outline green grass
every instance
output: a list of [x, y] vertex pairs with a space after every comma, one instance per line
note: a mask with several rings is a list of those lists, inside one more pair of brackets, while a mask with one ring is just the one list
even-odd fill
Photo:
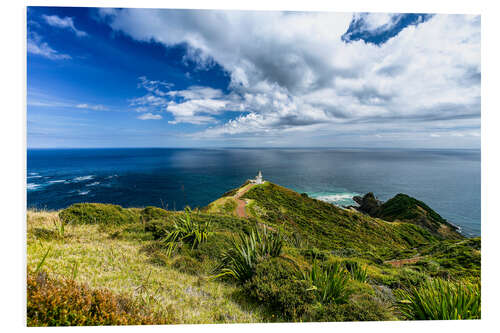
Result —
[[396, 295], [399, 300], [398, 307], [405, 318], [412, 320], [448, 320], [471, 319], [481, 319], [481, 296], [480, 285], [463, 282], [452, 282], [439, 279], [433, 279], [418, 287], [413, 287], [408, 290], [397, 290]]
[[167, 255], [170, 256], [174, 247], [180, 242], [188, 244], [193, 249], [197, 249], [199, 245], [207, 241], [208, 239], [213, 233], [210, 229], [211, 223], [211, 219], [204, 222], [194, 222], [191, 216], [191, 209], [187, 207], [183, 216], [179, 216], [177, 220], [174, 222], [173, 229], [165, 238], [164, 241], [168, 247], [168, 251]]
[[376, 216], [387, 221], [393, 221], [397, 220], [410, 222], [425, 228], [429, 230], [440, 237], [449, 238], [463, 238], [459, 233], [455, 231], [455, 228], [451, 225], [435, 211], [423, 202], [404, 194], [400, 193], [380, 206], [377, 212]]
[[367, 282], [368, 276], [367, 271], [367, 267], [362, 265], [355, 261], [346, 261], [345, 264], [347, 270], [350, 274], [353, 280], [355, 280], [363, 283]]
[[262, 223], [277, 227], [281, 226], [288, 237], [297, 236], [310, 246], [332, 251], [350, 251], [356, 255], [378, 261], [391, 259], [397, 256], [398, 251], [407, 250], [438, 240], [426, 230], [410, 223], [391, 223], [362, 214], [344, 210], [333, 205], [312, 198], [304, 197], [293, 191], [271, 183], [252, 187], [243, 197], [254, 201], [249, 212]]
[[[240, 218], [234, 215], [233, 197], [222, 197], [204, 209], [183, 212], [169, 211], [157, 207], [129, 208], [104, 204], [75, 204], [59, 212], [28, 211], [27, 230], [28, 271], [46, 272], [50, 278], [59, 281], [71, 280], [90, 291], [105, 290], [113, 295], [123, 295], [159, 323], [166, 318], [172, 323], [230, 323], [292, 321], [383, 320], [408, 319], [404, 311], [394, 297], [394, 290], [401, 289], [408, 291], [423, 290], [430, 279], [440, 277], [465, 283], [472, 288], [480, 288], [481, 239], [441, 239], [423, 227], [400, 221], [389, 222], [363, 214], [341, 209], [333, 205], [310, 198], [271, 183], [253, 186], [243, 197], [249, 218]], [[418, 258], [399, 267], [392, 266], [395, 259]], [[230, 192], [233, 196], [249, 187], [240, 187]]]
[[[236, 286], [217, 281], [210, 280], [208, 274], [203, 272], [195, 275], [183, 272], [172, 266], [177, 256], [167, 260], [165, 265], [158, 265], [151, 261], [151, 255], [144, 249], [149, 245], [153, 246], [158, 242], [151, 240], [141, 240], [144, 230], [123, 238], [111, 238], [109, 233], [101, 231], [99, 225], [89, 224], [71, 224], [66, 226], [64, 241], [56, 237], [49, 238], [37, 236], [46, 234], [37, 232], [37, 230], [53, 230], [51, 218], [58, 218], [58, 212], [36, 212], [28, 211], [27, 242], [27, 259], [28, 269], [34, 271], [49, 249], [51, 249], [44, 262], [42, 269], [55, 277], [72, 278], [76, 262], [79, 268], [75, 279], [77, 283], [86, 283], [91, 288], [105, 288], [116, 294], [129, 294], [140, 305], [155, 313], [170, 308], [177, 323], [193, 324], [200, 323], [237, 323], [262, 322], [266, 321], [265, 308], [259, 305], [240, 302], [233, 296], [239, 291]], [[215, 263], [203, 263], [207, 266], [211, 266]]]
[[138, 222], [140, 221], [140, 214], [134, 209], [126, 209], [117, 205], [94, 203], [77, 203], [63, 210], [59, 213], [59, 217], [62, 222], [66, 224], [114, 224], [122, 224]]
[[231, 277], [240, 283], [244, 283], [254, 275], [256, 267], [259, 261], [265, 258], [279, 257], [282, 251], [284, 241], [280, 232], [271, 232], [264, 228], [255, 228], [249, 233], [240, 233], [237, 238], [231, 239], [230, 247], [224, 252], [219, 264], [214, 268], [214, 278]]
[[322, 303], [328, 303], [332, 302], [338, 304], [346, 303], [349, 296], [348, 286], [349, 278], [349, 273], [345, 271], [345, 270], [340, 263], [335, 263], [330, 265], [325, 268], [321, 268], [315, 260], [309, 272], [304, 272], [304, 279], [310, 282], [313, 286], [312, 290], [316, 293], [318, 300]]

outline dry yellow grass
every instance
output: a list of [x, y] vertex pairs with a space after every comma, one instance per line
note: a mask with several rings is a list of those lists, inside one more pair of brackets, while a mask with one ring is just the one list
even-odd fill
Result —
[[109, 237], [113, 232], [104, 230], [96, 225], [66, 225], [63, 238], [57, 232], [58, 212], [36, 211], [27, 212], [27, 263], [29, 269], [34, 270], [48, 249], [50, 250], [42, 269], [55, 276], [71, 278], [76, 271], [76, 281], [86, 283], [91, 287], [108, 288], [117, 293], [123, 293], [138, 299], [145, 305], [158, 312], [166, 311], [173, 313], [177, 323], [244, 323], [265, 321], [263, 309], [254, 305], [248, 305], [238, 300], [237, 290], [234, 286], [211, 280], [202, 274], [198, 276], [180, 272], [169, 265], [170, 260], [163, 266], [153, 264], [144, 249], [151, 241], [138, 240], [131, 237], [123, 239]]

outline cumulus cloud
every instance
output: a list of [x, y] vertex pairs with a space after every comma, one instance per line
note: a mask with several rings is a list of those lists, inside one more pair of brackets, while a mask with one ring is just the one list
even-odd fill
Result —
[[71, 55], [64, 54], [57, 51], [50, 47], [47, 43], [42, 40], [41, 36], [40, 36], [34, 32], [29, 32], [27, 40], [27, 52], [33, 54], [41, 56], [52, 60], [56, 60], [71, 59]]
[[136, 112], [144, 112], [153, 110], [157, 112], [168, 112], [175, 118], [169, 122], [170, 124], [187, 123], [195, 124], [199, 125], [204, 124], [216, 123], [217, 121], [213, 116], [227, 110], [230, 106], [235, 107], [235, 104], [228, 100], [229, 96], [225, 96], [221, 90], [208, 87], [192, 86], [186, 89], [180, 90], [170, 90], [173, 86], [173, 84], [161, 81], [151, 80], [144, 76], [140, 76], [139, 81], [138, 88], [144, 88], [148, 93], [143, 96], [134, 98], [129, 100], [130, 106], [134, 107]]
[[[182, 43], [188, 46], [186, 57], [203, 67], [216, 62], [230, 74], [229, 94], [225, 96], [211, 87], [198, 87], [182, 91], [165, 91], [164, 95], [152, 92], [134, 102], [137, 106], [156, 105], [174, 114], [175, 122], [211, 123], [213, 116], [227, 110], [239, 110], [243, 113], [235, 119], [208, 128], [201, 136], [232, 136], [256, 134], [274, 135], [285, 134], [295, 131], [316, 133], [320, 130], [332, 134], [348, 130], [382, 129], [389, 124], [399, 130], [413, 126], [423, 130], [443, 121], [457, 126], [479, 126], [480, 108], [480, 17], [468, 15], [434, 15], [417, 24], [409, 25], [384, 43], [377, 45], [358, 40], [347, 43], [342, 39], [353, 19], [362, 18], [365, 30], [389, 29], [402, 17], [397, 14], [379, 14], [361, 15], [328, 13], [209, 11], [135, 9], [105, 10], [100, 14], [112, 28], [139, 41], [155, 41], [168, 47]], [[170, 100], [175, 96], [181, 100]]]
[[158, 114], [146, 113], [144, 113], [137, 117], [137, 119], [144, 120], [157, 120], [162, 119], [162, 116]]
[[66, 17], [62, 18], [56, 15], [42, 15], [42, 17], [48, 25], [58, 28], [62, 29], [66, 29], [71, 31], [76, 34], [75, 35], [79, 37], [83, 37], [89, 35], [84, 31], [80, 30], [76, 28], [72, 17]]

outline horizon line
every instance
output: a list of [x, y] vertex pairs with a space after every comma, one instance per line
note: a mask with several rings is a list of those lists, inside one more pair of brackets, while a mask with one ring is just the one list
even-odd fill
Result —
[[411, 149], [440, 150], [453, 150], [451, 149], [460, 150], [480, 150], [482, 147], [396, 147], [392, 146], [382, 147], [354, 146], [306, 146], [302, 147], [298, 146], [274, 146], [270, 147], [248, 146], [217, 146], [211, 147], [207, 146], [193, 147], [171, 147], [167, 146], [161, 147], [150, 146], [128, 147], [115, 147], [109, 146], [111, 147], [26, 147], [26, 150], [43, 149], [109, 149]]

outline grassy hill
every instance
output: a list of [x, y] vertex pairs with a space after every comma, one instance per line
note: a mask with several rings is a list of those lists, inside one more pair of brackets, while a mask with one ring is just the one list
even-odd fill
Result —
[[377, 217], [386, 221], [401, 221], [417, 225], [427, 230], [439, 238], [453, 238], [457, 239], [462, 238], [456, 227], [443, 218], [435, 211], [423, 202], [407, 195], [400, 193], [395, 196], [384, 203], [376, 199], [371, 192], [362, 197], [356, 197], [352, 198], [360, 205], [357, 209], [373, 217]]
[[[58, 325], [87, 325], [173, 323], [209, 323], [423, 319], [401, 305], [408, 304], [412, 292], [423, 292], [437, 283], [448, 292], [471, 298], [470, 304], [478, 305], [478, 291], [480, 287], [480, 239], [442, 239], [424, 227], [402, 221], [392, 222], [322, 202], [266, 181], [263, 185], [245, 185], [227, 193], [204, 209], [184, 212], [168, 211], [156, 207], [130, 208], [104, 204], [75, 204], [61, 211], [27, 211], [28, 284], [28, 326]], [[237, 202], [244, 202], [245, 218], [237, 217]], [[478, 307], [468, 311], [464, 318], [478, 318]], [[440, 311], [446, 311], [446, 307], [439, 303]], [[76, 308], [67, 304], [82, 304]]]

